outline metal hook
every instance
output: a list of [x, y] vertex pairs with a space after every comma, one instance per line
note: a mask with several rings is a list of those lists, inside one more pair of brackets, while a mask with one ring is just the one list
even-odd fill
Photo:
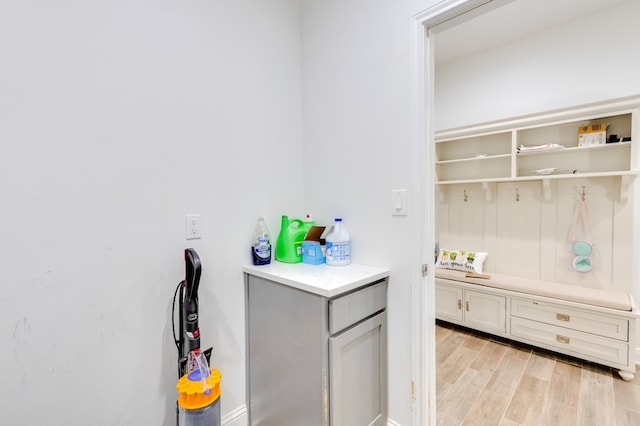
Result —
[[584, 201], [586, 200], [586, 197], [585, 186], [582, 186], [582, 197], [581, 195], [582, 201]]
[[466, 190], [463, 190], [464, 196], [463, 195], [464, 202], [467, 202], [468, 200], [468, 196]]
[[515, 191], [516, 201], [519, 202], [520, 200], [520, 196], [518, 188], [516, 188]]

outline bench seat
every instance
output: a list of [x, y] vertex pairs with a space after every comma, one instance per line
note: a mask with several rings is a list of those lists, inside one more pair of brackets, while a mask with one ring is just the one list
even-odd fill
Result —
[[436, 268], [435, 273], [436, 278], [447, 279], [518, 292], [574, 302], [624, 311], [632, 311], [634, 307], [633, 300], [628, 292], [590, 288], [573, 285], [493, 273], [489, 273], [490, 279], [466, 277], [464, 272], [455, 270]]

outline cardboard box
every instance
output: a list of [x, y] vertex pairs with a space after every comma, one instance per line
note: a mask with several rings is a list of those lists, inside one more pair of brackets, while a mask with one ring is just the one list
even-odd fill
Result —
[[312, 226], [306, 236], [304, 241], [302, 241], [302, 262], [309, 264], [321, 264], [325, 263], [325, 248], [321, 237], [325, 229], [325, 226]]
[[580, 127], [578, 129], [578, 147], [585, 147], [602, 145], [606, 144], [606, 132], [607, 124], [597, 124]]

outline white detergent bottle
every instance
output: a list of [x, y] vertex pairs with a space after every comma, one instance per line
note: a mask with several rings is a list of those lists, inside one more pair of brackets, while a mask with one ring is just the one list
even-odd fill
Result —
[[348, 265], [351, 261], [351, 245], [350, 236], [341, 218], [335, 218], [334, 225], [326, 237], [326, 264], [332, 266], [339, 266]]

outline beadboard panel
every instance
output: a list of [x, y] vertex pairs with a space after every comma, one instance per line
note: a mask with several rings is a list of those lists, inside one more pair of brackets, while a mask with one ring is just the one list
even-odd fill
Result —
[[507, 182], [497, 184], [496, 240], [496, 263], [495, 272], [538, 279], [540, 275], [541, 217], [541, 207], [542, 191], [540, 181], [531, 181], [529, 182]]
[[[630, 291], [631, 286], [632, 262], [632, 199], [625, 195], [625, 184], [622, 177], [592, 177], [550, 180], [545, 186], [542, 180], [509, 182], [473, 183], [440, 185], [436, 209], [437, 240], [440, 248], [485, 251], [489, 253], [484, 266], [484, 272], [494, 272], [596, 288]], [[571, 250], [570, 239], [574, 213], [581, 199], [583, 187], [595, 246], [592, 272], [584, 273], [575, 271], [572, 266], [574, 256]], [[588, 238], [582, 225], [576, 232], [576, 239]]]
[[446, 198], [443, 205], [444, 209], [440, 209], [445, 220], [440, 223], [444, 226], [443, 242], [439, 245], [441, 249], [462, 249], [470, 251], [482, 251], [477, 247], [484, 247], [485, 235], [485, 217], [484, 194], [481, 185], [469, 185], [463, 186], [456, 185], [448, 189]]
[[[574, 179], [558, 182], [556, 198], [557, 213], [556, 220], [557, 225], [556, 244], [556, 281], [575, 284], [590, 287], [609, 289], [613, 288], [612, 273], [614, 258], [612, 251], [613, 244], [614, 210], [615, 199], [614, 188], [614, 177], [606, 178]], [[571, 250], [571, 235], [575, 212], [581, 201], [583, 186], [585, 195], [588, 217], [590, 224], [584, 227], [582, 222], [576, 227], [575, 236], [576, 240], [587, 240], [594, 244], [594, 252], [591, 257], [593, 268], [591, 272], [585, 273], [576, 271], [571, 265], [575, 256]]]

